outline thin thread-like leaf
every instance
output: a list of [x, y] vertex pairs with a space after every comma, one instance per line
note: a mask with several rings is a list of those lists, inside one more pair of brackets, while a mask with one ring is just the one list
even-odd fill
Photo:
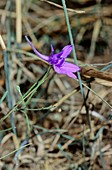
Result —
[[23, 101], [22, 105], [23, 103], [23, 107], [25, 107], [25, 102], [22, 94], [19, 86], [16, 86], [17, 90], [19, 93]]
[[0, 105], [6, 97], [8, 93], [8, 91], [6, 91], [3, 95], [1, 99], [0, 100]]
[[[0, 129], [0, 133], [1, 133], [12, 130], [12, 127], [7, 129], [1, 130]], [[16, 128], [16, 127], [15, 126], [15, 128]]]
[[1, 157], [0, 156], [0, 160], [1, 160], [16, 152], [19, 150], [20, 150], [26, 147], [27, 146], [31, 145], [31, 143], [28, 144], [23, 146], [18, 149], [15, 150]]
[[28, 129], [28, 134], [29, 134], [31, 129], [30, 126], [30, 122], [28, 116], [25, 111], [22, 110], [21, 112], [23, 112], [25, 116], [26, 120], [26, 122]]

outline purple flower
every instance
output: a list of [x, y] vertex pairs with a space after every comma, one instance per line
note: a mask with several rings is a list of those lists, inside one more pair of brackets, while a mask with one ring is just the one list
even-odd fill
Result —
[[51, 65], [52, 65], [56, 73], [60, 74], [64, 74], [72, 78], [77, 78], [76, 75], [72, 74], [79, 71], [80, 69], [79, 67], [74, 64], [67, 62], [65, 60], [72, 50], [72, 46], [70, 45], [65, 46], [61, 51], [62, 52], [60, 52], [56, 54], [54, 54], [54, 49], [52, 45], [51, 46], [51, 54], [48, 56], [41, 54], [37, 51], [31, 42], [28, 38], [29, 37], [25, 36], [26, 39], [29, 44], [33, 50], [36, 55]]

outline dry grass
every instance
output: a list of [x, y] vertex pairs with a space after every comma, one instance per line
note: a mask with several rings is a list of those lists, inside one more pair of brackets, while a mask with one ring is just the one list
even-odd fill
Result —
[[[4, 69], [6, 64], [3, 60], [3, 48], [7, 54], [8, 52], [8, 62], [9, 70], [8, 74], [10, 91], [10, 95], [9, 99], [12, 103], [12, 107], [15, 106], [14, 113], [14, 118], [17, 135], [16, 137], [10, 130], [4, 132], [2, 131], [12, 127], [11, 126], [9, 116], [4, 120], [0, 122], [0, 143], [1, 141], [0, 154], [1, 159], [5, 155], [6, 155], [19, 148], [21, 143], [27, 138], [29, 145], [25, 147], [16, 158], [14, 153], [0, 160], [0, 169], [29, 170], [76, 170], [98, 170], [103, 169], [108, 170], [112, 170], [112, 83], [112, 42], [111, 38], [112, 34], [111, 28], [112, 24], [112, 5], [111, 1], [101, 2], [97, 3], [94, 1], [82, 0], [84, 1], [77, 0], [76, 3], [72, 0], [67, 3], [71, 26], [76, 47], [78, 62], [81, 68], [81, 76], [83, 81], [90, 89], [84, 87], [84, 91], [86, 96], [86, 100], [83, 104], [78, 82], [66, 76], [54, 74], [54, 70], [51, 70], [48, 79], [41, 85], [28, 104], [26, 109], [24, 109], [22, 104], [17, 104], [21, 94], [17, 90], [17, 84], [20, 88], [23, 95], [31, 86], [35, 82], [43, 75], [48, 68], [48, 65], [40, 60], [32, 52], [30, 47], [25, 40], [24, 36], [29, 35], [37, 49], [44, 54], [49, 54], [50, 48], [50, 44], [53, 44], [57, 50], [62, 49], [69, 41], [63, 10], [59, 1], [51, 4], [45, 1], [12, 1], [11, 8], [10, 10], [10, 1], [3, 0], [5, 1], [0, 1], [0, 20], [1, 18], [0, 28], [1, 34], [6, 46], [2, 43], [0, 55], [0, 100], [6, 91], [5, 85], [7, 80], [4, 75], [5, 75]], [[0, 115], [1, 119], [10, 112], [10, 109], [5, 98], [0, 105]], [[29, 117], [29, 121], [27, 122], [25, 114]], [[73, 62], [72, 55], [68, 60]], [[28, 122], [30, 126], [30, 131], [28, 128]], [[81, 13], [82, 10], [86, 13]]]

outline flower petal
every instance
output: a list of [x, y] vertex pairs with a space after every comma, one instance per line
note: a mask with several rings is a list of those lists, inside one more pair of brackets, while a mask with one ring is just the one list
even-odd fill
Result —
[[[64, 74], [72, 78], [78, 78], [73, 74], [74, 70], [73, 65], [71, 70], [71, 67], [70, 69], [62, 66], [61, 67], [54, 65], [53, 66], [53, 67], [56, 73], [60, 74]], [[69, 64], [71, 64], [70, 62]], [[75, 72], [76, 72], [76, 71], [75, 70]]]
[[31, 42], [28, 38], [29, 37], [25, 36], [26, 39], [29, 44], [36, 55], [42, 59], [48, 62], [49, 60], [49, 56], [44, 55], [38, 52]]
[[71, 72], [67, 73], [67, 75], [68, 76], [75, 79], [77, 78], [77, 76]]
[[51, 54], [55, 53], [54, 52], [54, 49], [52, 43], [51, 45]]
[[56, 73], [61, 74], [67, 74], [67, 70], [62, 68], [63, 67], [59, 67], [55, 65], [53, 65], [53, 67]]
[[71, 72], [77, 72], [81, 69], [76, 65], [68, 62], [63, 62], [65, 63], [61, 66], [62, 68]]
[[72, 49], [72, 45], [68, 45], [66, 46], [62, 49], [62, 53], [61, 57], [64, 58], [65, 58], [71, 53]]

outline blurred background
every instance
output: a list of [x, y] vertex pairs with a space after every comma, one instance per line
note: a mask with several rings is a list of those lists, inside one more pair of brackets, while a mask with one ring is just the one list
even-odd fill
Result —
[[[64, 75], [57, 75], [51, 70], [49, 77], [36, 92], [28, 104], [24, 114], [21, 110], [21, 105], [15, 110], [13, 114], [16, 130], [16, 136], [12, 131], [12, 129], [5, 132], [4, 130], [11, 128], [11, 121], [9, 115], [5, 120], [0, 123], [0, 140], [1, 144], [0, 153], [1, 157], [19, 148], [21, 142], [28, 138], [30, 145], [23, 150], [20, 155], [15, 158], [14, 153], [0, 161], [0, 170], [7, 170], [17, 169], [22, 170], [54, 170], [58, 168], [60, 170], [85, 170], [89, 169], [98, 170], [103, 169], [112, 170], [112, 122], [111, 118], [112, 112], [111, 108], [112, 100], [112, 0], [66, 0], [67, 9], [69, 17], [78, 63], [81, 68], [81, 77], [84, 82], [93, 78], [87, 85], [96, 93], [89, 92], [87, 88], [84, 88], [86, 99], [86, 106], [85, 108], [80, 91], [77, 87], [79, 86], [78, 82]], [[0, 33], [4, 42], [6, 47], [1, 44], [0, 49], [0, 99], [8, 91], [7, 97], [0, 103], [0, 118], [6, 115], [11, 108], [15, 105], [19, 99], [31, 86], [35, 82], [47, 71], [48, 65], [35, 56], [31, 48], [25, 39], [25, 35], [29, 36], [32, 42], [39, 52], [46, 55], [50, 55], [50, 45], [54, 45], [55, 52], [59, 52], [64, 46], [70, 44], [70, 41], [63, 9], [62, 2], [59, 0], [46, 1], [48, 0], [0, 0]], [[25, 113], [28, 117], [31, 129], [29, 133]], [[72, 52], [67, 60], [74, 63]], [[91, 116], [91, 121], [88, 120], [88, 112]], [[49, 108], [52, 105], [56, 105], [56, 108]], [[41, 108], [47, 108], [49, 109], [34, 110]], [[20, 87], [20, 93], [18, 89]]]

